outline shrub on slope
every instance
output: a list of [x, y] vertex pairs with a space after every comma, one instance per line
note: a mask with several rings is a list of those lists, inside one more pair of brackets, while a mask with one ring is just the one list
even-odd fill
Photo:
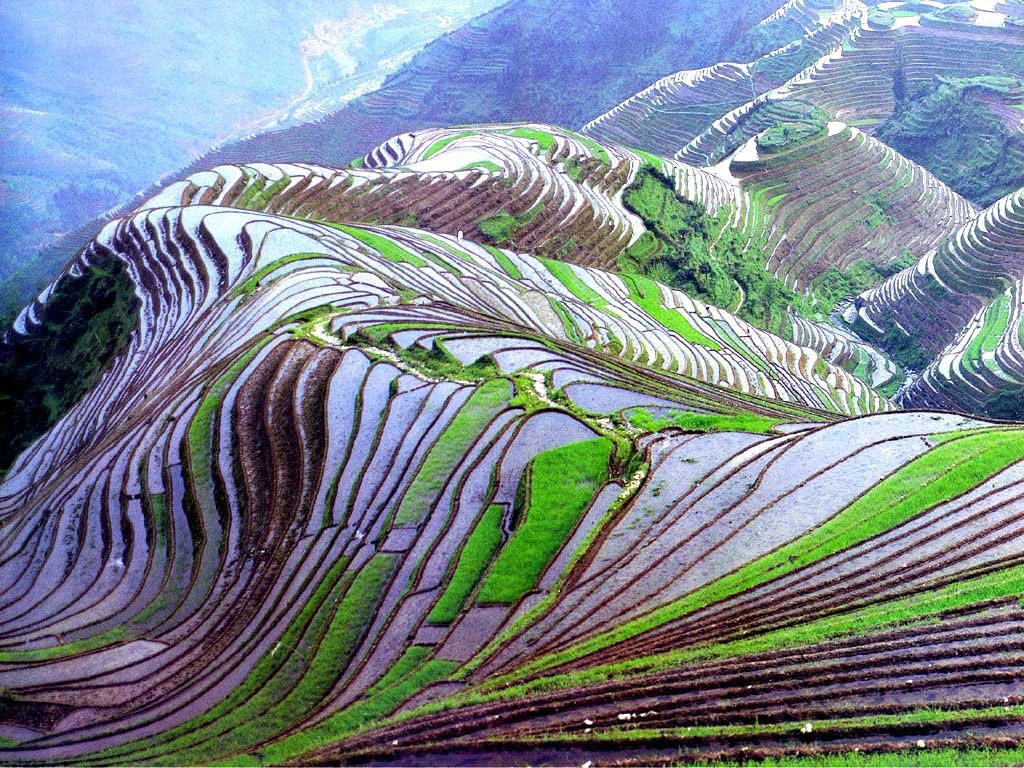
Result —
[[113, 259], [109, 263], [91, 265], [81, 277], [66, 277], [58, 283], [43, 310], [40, 325], [27, 335], [11, 334], [0, 345], [0, 471], [5, 471], [17, 454], [51, 426], [94, 385], [107, 364], [126, 346], [137, 323], [137, 299], [123, 263]]
[[720, 307], [735, 308], [736, 314], [754, 324], [780, 333], [775, 320], [784, 317], [786, 306], [799, 302], [799, 297], [779, 280], [767, 273], [764, 268], [766, 257], [756, 242], [749, 242], [744, 234], [728, 224], [728, 211], [712, 217], [701, 204], [677, 197], [671, 181], [652, 167], [644, 166], [623, 198], [625, 206], [642, 219], [649, 230], [620, 256], [619, 265], [624, 272], [639, 272]]

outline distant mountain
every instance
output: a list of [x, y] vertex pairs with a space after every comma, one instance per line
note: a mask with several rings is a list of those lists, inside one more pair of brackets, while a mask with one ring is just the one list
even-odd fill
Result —
[[131, 200], [139, 191], [218, 144], [262, 130], [317, 118], [376, 86], [429, 41], [495, 5], [499, 0], [394, 0], [372, 4], [343, 0], [302, 0], [285, 4], [258, 0], [244, 4], [214, 3], [179, 7], [160, 2], [71, 3], [43, 0], [0, 7], [0, 121], [5, 126], [0, 141], [0, 281], [8, 278], [41, 247], [85, 224], [86, 234], [72, 237], [78, 245], [94, 233], [96, 216]]
[[[751, 50], [773, 43], [751, 32], [761, 18], [781, 4], [782, 0], [756, 0], [738, 5], [731, 0], [643, 0], [627, 3], [604, 0], [514, 0], [429, 44], [374, 91], [360, 97], [318, 121], [270, 131], [223, 145], [196, 158], [183, 173], [227, 162], [296, 161], [343, 164], [397, 133], [424, 127], [522, 119], [578, 126], [655, 78], [682, 67], [704, 66], [729, 56], [734, 49]], [[278, 72], [274, 63], [286, 54], [293, 76], [279, 100], [301, 88], [300, 61], [280, 38], [276, 24], [271, 38], [255, 45], [258, 72], [247, 71], [248, 51], [232, 56], [228, 73], [198, 81], [196, 97], [172, 110], [177, 122], [185, 115], [207, 118], [204, 129], [185, 129], [191, 151], [182, 154], [172, 133], [159, 124], [144, 138], [157, 146], [128, 142], [148, 170], [128, 177], [107, 166], [102, 183], [87, 174], [69, 174], [75, 180], [56, 197], [77, 214], [64, 219], [49, 201], [45, 213], [18, 206], [7, 215], [15, 241], [0, 250], [9, 265], [22, 264], [0, 290], [0, 308], [15, 312], [102, 224], [77, 215], [87, 209], [95, 213], [124, 201], [124, 189], [137, 191], [217, 140], [217, 135], [196, 139], [213, 125], [201, 100], [223, 98], [231, 105], [248, 109], [233, 120], [253, 116], [253, 104], [270, 104], [271, 93], [258, 94], [253, 74]], [[343, 50], [349, 31], [328, 26], [306, 41], [312, 51], [322, 44], [329, 50], [308, 67], [307, 77], [323, 79], [318, 70], [337, 66], [343, 55], [360, 57], [354, 68], [358, 73], [378, 72], [383, 59], [363, 63], [364, 49], [397, 53], [414, 47], [403, 24], [421, 17], [408, 15], [386, 20], [378, 33], [366, 34], [363, 49]], [[322, 85], [287, 113], [290, 122], [315, 118], [333, 106], [330, 87]], [[43, 219], [58, 232], [82, 226], [31, 260], [37, 246], [46, 239], [32, 223]], [[469, 10], [492, 6], [491, 0], [465, 0], [442, 14], [446, 24], [464, 19]], [[49, 199], [47, 187], [36, 184], [20, 198], [38, 204]], [[265, 20], [283, 12], [264, 13], [256, 7], [240, 23], [258, 19], [263, 34], [269, 34]], [[115, 97], [102, 93], [114, 101], [105, 105], [100, 121], [124, 114]], [[177, 103], [187, 89], [165, 96], [164, 108]], [[24, 148], [11, 147], [9, 155], [28, 158]], [[435, 16], [452, 4], [434, 2]], [[283, 74], [276, 74], [275, 93], [282, 90]], [[773, 34], [786, 37], [800, 31], [781, 29]], [[250, 78], [244, 88], [236, 84], [234, 76]], [[335, 90], [357, 87], [344, 79]], [[65, 131], [60, 146], [73, 146]], [[117, 157], [123, 154], [111, 147], [106, 154]], [[101, 83], [115, 78], [101, 75]], [[227, 111], [218, 105], [213, 114]]]

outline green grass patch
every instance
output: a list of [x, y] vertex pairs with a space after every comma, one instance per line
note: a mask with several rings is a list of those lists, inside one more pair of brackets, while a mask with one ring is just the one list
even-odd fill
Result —
[[508, 380], [499, 378], [486, 382], [471, 396], [431, 448], [401, 501], [395, 519], [397, 525], [417, 524], [426, 517], [451, 474], [493, 420], [507, 405], [511, 392], [511, 386]]
[[659, 288], [653, 280], [640, 275], [624, 275], [624, 279], [631, 299], [653, 319], [664, 327], [677, 333], [685, 340], [716, 350], [721, 348], [719, 344], [694, 328], [678, 310], [665, 308], [661, 303]]
[[423, 154], [423, 160], [428, 159], [436, 154], [452, 143], [459, 139], [474, 135], [474, 131], [464, 131], [443, 138], [433, 143]]
[[[762, 234], [752, 238], [747, 231], [730, 225], [734, 208], [724, 207], [713, 216], [699, 203], [681, 198], [676, 194], [673, 180], [654, 167], [645, 164], [638, 172], [635, 180], [622, 195], [625, 207], [644, 221], [646, 230], [639, 239], [620, 253], [617, 260], [621, 272], [639, 274], [683, 291], [688, 295], [722, 308], [738, 307], [736, 314], [760, 328], [772, 328], [772, 318], [785, 317], [787, 306], [800, 304], [802, 298], [765, 270], [766, 257]], [[755, 211], [760, 211], [762, 190], [752, 196]]]
[[1010, 312], [1010, 297], [1006, 293], [998, 297], [986, 310], [982, 327], [971, 340], [964, 353], [964, 358], [969, 367], [979, 372], [987, 366], [982, 356], [994, 352], [1007, 329]]
[[[448, 677], [458, 665], [452, 661], [436, 659], [423, 662], [433, 649], [425, 646], [411, 646], [379, 681], [369, 688], [360, 700], [333, 715], [318, 725], [289, 736], [247, 757], [253, 758], [253, 763], [261, 765], [281, 765], [295, 760], [300, 755], [328, 745], [356, 732], [364, 730], [374, 721], [387, 715], [410, 697], [428, 685]], [[223, 765], [239, 765], [239, 759], [232, 759]]]
[[750, 414], [710, 414], [676, 411], [672, 411], [656, 417], [645, 408], [636, 408], [629, 411], [628, 419], [634, 425], [646, 431], [654, 432], [672, 426], [690, 431], [709, 432], [735, 431], [753, 433], [770, 433], [776, 424], [782, 423], [782, 419]]
[[331, 223], [330, 225], [346, 233], [377, 252], [387, 260], [398, 263], [409, 263], [419, 267], [425, 266], [428, 262], [421, 257], [411, 253], [386, 237], [358, 228], [345, 225]]
[[262, 267], [258, 270], [243, 283], [238, 286], [231, 292], [231, 296], [248, 295], [258, 288], [267, 276], [278, 269], [289, 264], [299, 261], [318, 258], [329, 259], [326, 255], [319, 253], [304, 252], [290, 254], [274, 261]]
[[519, 280], [523, 278], [522, 273], [507, 254], [501, 250], [491, 245], [482, 246], [493, 256], [500, 267], [504, 270], [506, 274], [515, 279]]
[[533, 128], [518, 128], [505, 131], [505, 134], [515, 137], [529, 139], [537, 142], [540, 148], [543, 152], [547, 152], [554, 143], [555, 139], [551, 133]]
[[602, 309], [608, 307], [608, 303], [603, 297], [584, 282], [576, 273], [572, 266], [566, 263], [555, 260], [541, 258], [542, 263], [546, 266], [549, 272], [559, 280], [575, 297], [592, 306]]
[[782, 757], [770, 758], [761, 761], [693, 763], [695, 765], [724, 766], [761, 766], [765, 768], [815, 768], [825, 765], [835, 768], [953, 768], [1024, 765], [1024, 747], [1005, 748], [942, 749], [936, 750], [920, 749], [895, 752], [880, 752], [868, 754], [861, 752], [831, 753], [827, 755]]
[[266, 187], [266, 179], [261, 179], [261, 184], [248, 187], [244, 194], [245, 201], [237, 207], [253, 210], [262, 210], [277, 194], [285, 189], [291, 183], [291, 177], [285, 175]]
[[480, 221], [478, 225], [483, 234], [497, 244], [501, 244], [510, 241], [519, 224], [518, 219], [505, 211], [501, 211]]
[[490, 504], [477, 523], [462, 549], [448, 585], [444, 592], [427, 617], [427, 621], [434, 624], [450, 624], [456, 618], [502, 542], [501, 522], [503, 510], [502, 504]]
[[98, 634], [87, 638], [45, 648], [20, 650], [0, 650], [0, 663], [22, 663], [46, 661], [71, 656], [83, 654], [133, 639], [138, 635], [123, 627], [116, 627]]
[[662, 625], [699, 609], [778, 578], [897, 526], [926, 510], [960, 495], [1024, 456], [1024, 442], [1018, 429], [967, 436], [940, 444], [880, 482], [841, 512], [800, 538], [687, 595], [607, 632], [528, 665], [528, 669], [544, 669], [583, 656]]
[[494, 162], [489, 160], [485, 160], [481, 161], [476, 161], [467, 165], [460, 169], [461, 170], [479, 169], [494, 173], [501, 173], [503, 170], [501, 166]]
[[261, 658], [242, 682], [222, 701], [205, 713], [163, 733], [124, 746], [107, 749], [89, 756], [91, 762], [120, 764], [149, 762], [144, 756], [162, 754], [191, 747], [225, 720], [228, 727], [232, 727], [238, 712], [243, 719], [251, 714], [250, 706], [268, 707], [303, 673], [307, 659], [292, 651], [307, 633], [322, 634], [330, 615], [328, 608], [340, 601], [352, 578], [343, 577], [349, 559], [341, 557], [328, 571], [270, 653]]
[[569, 339], [576, 343], [582, 343], [575, 321], [571, 314], [562, 301], [552, 296], [548, 296], [549, 302], [562, 324], [564, 332]]
[[[230, 714], [235, 723], [230, 731], [224, 731], [225, 717], [216, 721], [216, 727], [224, 732], [222, 737], [160, 759], [156, 764], [187, 765], [205, 762], [214, 757], [236, 753], [274, 736], [297, 722], [328, 694], [334, 682], [343, 671], [355, 652], [365, 629], [370, 623], [385, 587], [399, 564], [399, 556], [379, 553], [372, 557], [353, 579], [329, 621], [319, 643], [311, 648], [303, 671], [294, 687], [281, 699], [268, 708], [252, 705], [261, 698], [257, 696]], [[326, 607], [329, 612], [333, 604], [327, 603]]]
[[544, 570], [563, 544], [598, 491], [608, 480], [612, 442], [606, 438], [595, 438], [543, 452], [534, 458], [523, 477], [521, 492], [526, 500], [521, 522], [499, 554], [478, 595], [478, 602], [485, 604], [513, 604], [533, 589]]
[[544, 202], [539, 202], [523, 214], [519, 216], [514, 216], [503, 210], [478, 222], [479, 230], [497, 246], [512, 240], [516, 232], [535, 218], [544, 209]]
[[601, 163], [605, 165], [611, 165], [611, 160], [609, 154], [602, 146], [592, 139], [579, 133], [572, 134], [587, 147], [593, 157]]

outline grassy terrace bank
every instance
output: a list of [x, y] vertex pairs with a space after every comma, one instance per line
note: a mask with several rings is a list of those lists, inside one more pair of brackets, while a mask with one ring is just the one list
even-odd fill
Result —
[[707, 606], [783, 576], [897, 526], [930, 508], [960, 495], [1011, 464], [1024, 458], [1024, 442], [1018, 429], [951, 437], [880, 482], [844, 510], [811, 532], [711, 583], [647, 614], [581, 643], [526, 665], [515, 676], [524, 677], [575, 660], [680, 618]]

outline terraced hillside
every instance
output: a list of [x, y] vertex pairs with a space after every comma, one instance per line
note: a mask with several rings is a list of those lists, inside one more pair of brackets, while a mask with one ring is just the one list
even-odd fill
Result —
[[[513, 124], [430, 130], [400, 135], [377, 147], [347, 169], [336, 169], [304, 164], [221, 166], [194, 175], [170, 186], [148, 202], [146, 206], [213, 203], [321, 220], [410, 225], [438, 233], [466, 236], [476, 241], [511, 247], [582, 264], [611, 268], [620, 252], [640, 236], [644, 224], [622, 206], [622, 192], [634, 180], [639, 167], [650, 160], [633, 151], [599, 144], [568, 131], [538, 124]], [[652, 159], [673, 178], [679, 193], [716, 211], [738, 198], [739, 190], [709, 172], [676, 162]]]
[[[575, 132], [540, 124], [498, 124], [418, 131], [393, 137], [344, 170], [301, 164], [219, 166], [169, 186], [146, 205], [213, 203], [319, 220], [408, 225], [557, 259], [608, 270], [652, 246], [648, 242], [659, 223], [639, 215], [633, 196], [645, 168], [655, 170], [681, 201], [699, 204], [713, 230], [706, 239], [711, 256], [724, 266], [746, 239], [747, 272], [768, 270], [801, 292], [817, 279], [813, 299], [788, 298], [805, 315], [827, 318], [832, 301], [878, 283], [891, 266], [923, 254], [974, 212], [973, 207], [918, 167], [859, 131], [832, 124], [818, 135], [760, 152], [752, 142], [720, 168], [701, 168], [610, 144], [600, 144]], [[747, 282], [727, 297], [703, 290], [699, 296], [722, 306], [742, 309], [746, 319], [788, 335], [792, 323], [785, 320], [785, 301], [770, 310], [774, 325], [753, 310], [763, 288], [731, 266], [736, 277]], [[863, 281], [832, 280], [842, 271], [867, 265]]]
[[[763, 754], [1002, 745], [1019, 718], [1020, 571], [1024, 548], [1019, 488], [1024, 446], [1018, 429], [940, 413], [879, 413], [842, 421], [837, 416], [887, 409], [886, 401], [813, 354], [657, 284], [404, 227], [321, 223], [226, 205], [256, 199], [270, 178], [282, 207], [313, 186], [338, 184], [320, 169], [252, 166], [180, 185], [104, 229], [69, 268], [71, 276], [112, 260], [125, 264], [139, 300], [137, 328], [98, 383], [12, 465], [0, 490], [0, 735], [4, 763], [122, 764], [416, 762], [617, 760], [630, 755], [653, 761]], [[21, 315], [13, 334], [46, 337], [45, 305], [57, 286]]]
[[1022, 279], [1018, 278], [991, 302], [976, 313], [959, 333], [939, 354], [902, 395], [908, 403], [925, 404], [965, 412], [987, 414], [997, 418], [1018, 419], [1024, 411], [1024, 367], [1024, 346], [1021, 335], [1021, 297]]
[[[848, 39], [858, 23], [863, 6], [856, 0], [837, 2], [817, 2], [805, 0], [791, 0], [775, 13], [765, 18], [759, 26], [768, 26], [784, 18], [799, 26], [802, 34], [754, 60], [745, 63], [725, 62], [698, 69], [680, 71], [658, 80], [584, 126], [583, 132], [598, 140], [640, 147], [667, 156], [675, 154], [704, 132], [712, 123], [793, 78]], [[711, 157], [703, 157], [698, 162], [707, 162]]]
[[1024, 188], [996, 203], [962, 226], [937, 248], [912, 265], [858, 299], [858, 314], [865, 334], [888, 335], [885, 343], [908, 358], [929, 359], [938, 354], [949, 340], [956, 338], [981, 310], [999, 297], [1024, 271]]
[[792, 139], [777, 130], [791, 125], [786, 121], [749, 142], [729, 160], [729, 172], [739, 180], [751, 208], [744, 214], [754, 220], [746, 225], [764, 231], [769, 257], [766, 267], [788, 283], [804, 288], [830, 270], [846, 274], [859, 262], [883, 267], [899, 260], [924, 255], [952, 230], [971, 219], [977, 209], [920, 167], [856, 128], [833, 122], [814, 136]]
[[[577, 0], [571, 4], [546, 0], [508, 0], [495, 10], [441, 36], [405, 63], [377, 89], [357, 98], [321, 120], [252, 136], [212, 149], [164, 181], [172, 181], [217, 165], [262, 162], [303, 162], [339, 167], [398, 133], [427, 127], [498, 121], [532, 120], [576, 127], [663, 75], [678, 69], [705, 66], [734, 56], [733, 50], [761, 52], [765, 30], [775, 40], [796, 32], [785, 25], [759, 25], [760, 20], [783, 4], [784, 0], [752, 0], [737, 7], [729, 0], [635, 0], [629, 3]], [[7, 321], [38, 292], [111, 216], [104, 214], [34, 254], [15, 253], [20, 269], [0, 284], [0, 316]], [[163, 185], [154, 180], [155, 185], [117, 213], [124, 215]], [[650, 18], [685, 19], [679, 23], [650, 25]], [[372, 17], [381, 3], [366, 3], [367, 16]], [[254, 52], [240, 41], [238, 50], [247, 57]], [[457, 14], [442, 14], [441, 23], [450, 23]]]
[[[819, 14], [821, 22], [801, 39], [803, 52], [815, 54], [815, 59], [799, 58], [799, 65], [786, 55], [793, 49], [785, 46], [749, 64], [723, 64], [697, 72], [682, 72], [663, 78], [587, 125], [583, 132], [677, 157], [698, 165], [715, 163], [771, 124], [773, 111], [784, 110], [790, 102], [808, 104], [824, 111], [830, 119], [869, 129], [894, 116], [898, 97], [934, 88], [933, 78], [945, 76], [959, 78], [1018, 77], [1024, 44], [1024, 25], [1017, 24], [1011, 7], [998, 12], [972, 10], [961, 18], [962, 5], [899, 3], [883, 3], [885, 11], [855, 2], [842, 4], [833, 11], [807, 7]], [[1024, 127], [1015, 105], [1020, 101], [1016, 89], [989, 91], [993, 113], [1003, 115], [1016, 132]], [[989, 136], [977, 134], [972, 149], [981, 151]], [[755, 75], [759, 68], [767, 73], [759, 83]], [[941, 164], [928, 170], [941, 171]]]

